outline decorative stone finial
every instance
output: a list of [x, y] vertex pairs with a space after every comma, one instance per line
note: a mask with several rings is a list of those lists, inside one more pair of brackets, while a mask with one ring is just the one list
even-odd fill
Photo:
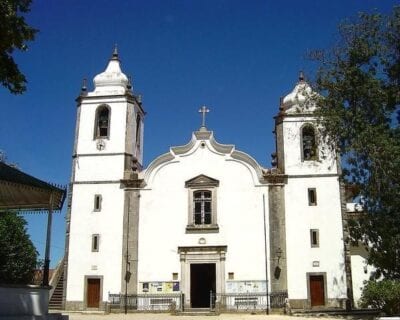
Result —
[[277, 166], [277, 154], [278, 153], [275, 152], [271, 153], [271, 164], [273, 168], [276, 168]]
[[305, 79], [303, 71], [300, 71], [299, 76], [299, 81], [301, 82], [305, 81]]
[[132, 89], [132, 78], [129, 74], [128, 77], [127, 89], [130, 90]]
[[115, 43], [113, 52], [112, 57], [111, 59], [114, 60], [119, 60], [118, 52], [117, 43], [116, 45]]
[[82, 92], [86, 92], [87, 90], [87, 80], [88, 79], [84, 78], [83, 79], [81, 90]]

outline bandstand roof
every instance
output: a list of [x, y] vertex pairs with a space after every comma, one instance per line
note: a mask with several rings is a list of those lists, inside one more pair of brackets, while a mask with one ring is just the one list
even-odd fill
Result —
[[51, 205], [53, 211], [61, 210], [66, 196], [66, 188], [64, 187], [55, 186], [40, 180], [17, 169], [2, 162], [0, 162], [0, 211], [11, 210], [13, 209], [27, 211], [48, 211]]

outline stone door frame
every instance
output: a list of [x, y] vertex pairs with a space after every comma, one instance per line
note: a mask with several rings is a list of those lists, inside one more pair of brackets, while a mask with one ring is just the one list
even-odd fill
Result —
[[[103, 276], [85, 275], [84, 278], [84, 308], [87, 310], [101, 310], [103, 307], [103, 301], [102, 303], [103, 297]], [[91, 307], [87, 304], [89, 304], [88, 298], [89, 288], [89, 280], [98, 280], [99, 284], [99, 297], [98, 306], [96, 307]]]
[[227, 246], [182, 246], [177, 248], [180, 255], [181, 269], [181, 274], [180, 289], [184, 296], [184, 308], [191, 308], [190, 293], [190, 264], [215, 264], [216, 270], [216, 293], [217, 295], [225, 293], [225, 263], [227, 248]]

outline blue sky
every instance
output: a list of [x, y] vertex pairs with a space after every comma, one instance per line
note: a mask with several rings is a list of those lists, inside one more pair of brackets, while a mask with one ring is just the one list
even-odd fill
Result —
[[[197, 111], [204, 103], [211, 111], [207, 117], [207, 126], [221, 143], [235, 144], [236, 148], [250, 154], [263, 166], [270, 167], [270, 156], [275, 147], [273, 136], [273, 116], [277, 113], [280, 97], [290, 92], [296, 83], [299, 70], [303, 70], [311, 79], [316, 66], [305, 58], [308, 50], [328, 47], [337, 40], [337, 26], [339, 22], [355, 16], [361, 11], [388, 12], [399, 1], [364, 0], [312, 1], [203, 0], [91, 1], [72, 0], [44, 1], [34, 0], [26, 20], [40, 31], [35, 41], [30, 44], [28, 52], [15, 54], [16, 60], [28, 80], [28, 92], [17, 97], [0, 87], [0, 149], [7, 153], [8, 162], [17, 163], [20, 169], [43, 180], [65, 185], [69, 183], [76, 111], [75, 99], [79, 93], [83, 77], [87, 77], [91, 89], [93, 76], [104, 70], [115, 43], [118, 45], [123, 71], [133, 77], [134, 91], [143, 95], [143, 104], [146, 111], [144, 142], [145, 165], [172, 146], [186, 143], [202, 121]], [[65, 209], [54, 218], [51, 254], [53, 267], [64, 254]], [[42, 256], [44, 251], [46, 220], [45, 214], [27, 215], [30, 236]]]

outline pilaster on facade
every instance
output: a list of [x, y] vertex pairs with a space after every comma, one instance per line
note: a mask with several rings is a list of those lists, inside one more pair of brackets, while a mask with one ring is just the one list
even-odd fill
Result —
[[285, 198], [284, 185], [270, 185], [268, 190], [269, 208], [269, 237], [270, 257], [269, 261], [270, 269], [271, 292], [287, 291], [287, 272], [286, 239], [285, 204]]

